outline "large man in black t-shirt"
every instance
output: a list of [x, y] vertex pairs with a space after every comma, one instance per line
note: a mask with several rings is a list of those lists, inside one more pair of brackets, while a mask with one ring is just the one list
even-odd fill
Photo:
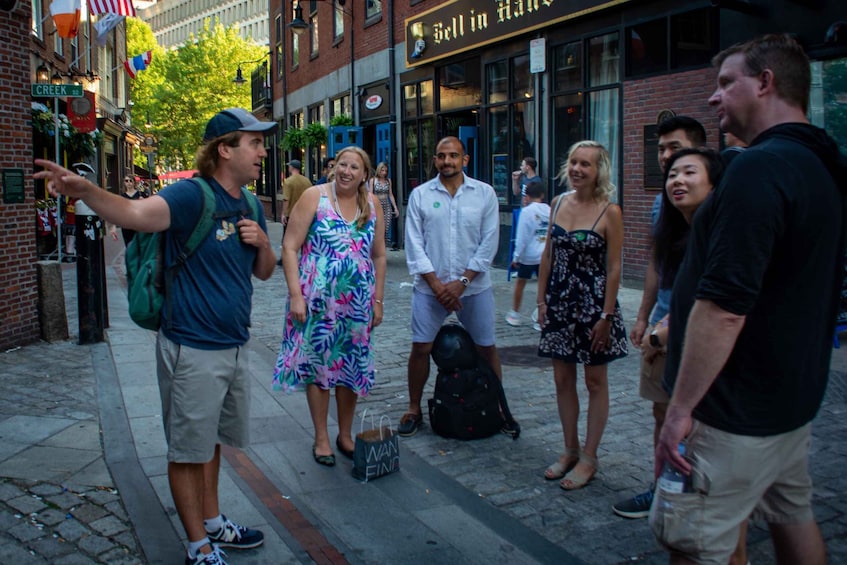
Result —
[[[843, 189], [847, 188], [847, 164], [826, 132], [810, 125], [805, 117], [810, 85], [810, 64], [800, 45], [785, 35], [769, 35], [727, 49], [714, 58], [719, 69], [717, 89], [708, 102], [717, 109], [721, 128], [750, 143], [750, 147], [734, 159], [718, 187], [694, 217], [687, 254], [678, 274], [671, 301], [670, 337], [664, 386], [673, 393], [656, 452], [656, 475], [667, 462], [690, 476], [688, 493], [671, 494], [659, 487], [649, 520], [659, 540], [672, 551], [672, 562], [727, 562], [736, 542], [739, 524], [755, 509], [768, 521], [780, 563], [825, 563], [825, 548], [811, 509], [811, 481], [807, 469], [810, 426], [825, 392], [840, 282], [843, 239]], [[680, 455], [677, 445], [685, 439], [685, 459]]]

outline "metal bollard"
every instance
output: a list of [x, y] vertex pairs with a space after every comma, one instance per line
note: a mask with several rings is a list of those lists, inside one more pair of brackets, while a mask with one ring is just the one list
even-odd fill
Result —
[[106, 298], [104, 244], [103, 243], [104, 221], [81, 201], [76, 203], [77, 277], [79, 332], [79, 345], [103, 341], [106, 322]]

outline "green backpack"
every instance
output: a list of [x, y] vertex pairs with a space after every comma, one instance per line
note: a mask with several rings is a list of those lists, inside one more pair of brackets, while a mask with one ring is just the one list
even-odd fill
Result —
[[[204, 179], [198, 177], [190, 179], [202, 189], [204, 200], [203, 209], [187, 241], [173, 264], [164, 265], [166, 232], [136, 233], [125, 251], [125, 258], [129, 312], [131, 319], [138, 325], [146, 329], [156, 331], [160, 326], [161, 311], [164, 305], [171, 309], [170, 290], [176, 277], [183, 266], [213, 228], [216, 216], [216, 205], [214, 191]], [[258, 201], [246, 188], [242, 187], [242, 195], [250, 205], [252, 219], [257, 222], [259, 217]]]

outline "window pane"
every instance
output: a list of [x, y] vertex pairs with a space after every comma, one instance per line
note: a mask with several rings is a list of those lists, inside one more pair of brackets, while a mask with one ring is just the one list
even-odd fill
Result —
[[523, 55], [514, 58], [512, 61], [513, 71], [513, 99], [531, 98], [533, 94], [532, 81], [532, 76], [530, 72], [529, 59], [529, 55]]
[[436, 175], [433, 160], [436, 142], [435, 137], [435, 121], [433, 117], [429, 119], [420, 121], [420, 130], [421, 134], [420, 141], [420, 156], [422, 164], [423, 179], [428, 180], [432, 178]]
[[367, 19], [368, 18], [375, 16], [381, 13], [382, 9], [382, 4], [381, 0], [366, 0], [366, 11], [365, 15]]
[[319, 51], [319, 21], [316, 15], [310, 19], [310, 23], [311, 23], [309, 31], [311, 47], [311, 55], [317, 55]]
[[[555, 161], [548, 169], [553, 177], [557, 175], [560, 166], [566, 162], [568, 149], [574, 143], [584, 139], [583, 97], [581, 93], [555, 97], [554, 102], [553, 129], [554, 133], [553, 148], [553, 153]], [[555, 192], [559, 192], [558, 188]]]
[[417, 116], [417, 85], [415, 84], [403, 85], [403, 91], [404, 95], [403, 97], [404, 117], [411, 118]]
[[637, 76], [666, 71], [668, 64], [667, 41], [667, 19], [663, 18], [634, 26], [626, 30], [627, 41], [629, 46], [628, 55], [628, 76]]
[[619, 81], [619, 42], [618, 33], [613, 33], [593, 38], [589, 40], [589, 86], [599, 86], [607, 84], [615, 83]]
[[433, 80], [427, 80], [419, 83], [418, 87], [420, 91], [420, 111], [421, 115], [434, 113], [433, 86]]
[[509, 145], [510, 131], [508, 116], [508, 106], [501, 106], [489, 110], [488, 124], [489, 126], [489, 146], [491, 155], [502, 154], [510, 154], [510, 149]]
[[620, 187], [618, 172], [619, 155], [618, 146], [620, 128], [619, 107], [619, 90], [615, 88], [589, 93], [589, 106], [591, 114], [589, 122], [589, 138], [603, 144], [609, 152], [612, 164], [612, 181], [616, 186]]
[[565, 45], [555, 48], [553, 56], [555, 65], [554, 76], [554, 87], [555, 91], [572, 90], [582, 87], [582, 55], [581, 42], [575, 42], [570, 44]]
[[712, 22], [712, 10], [708, 8], [689, 12], [671, 17], [671, 68], [679, 68], [708, 65], [713, 55], [717, 53], [714, 37]]
[[424, 181], [421, 179], [420, 156], [417, 127], [417, 122], [412, 122], [404, 125], [405, 151], [406, 156], [405, 163], [408, 181], [407, 183], [409, 192]]
[[534, 156], [535, 124], [535, 106], [534, 102], [526, 102], [514, 104], [514, 110], [513, 129], [514, 133], [513, 150], [513, 159], [517, 168], [525, 156]]
[[479, 62], [475, 59], [445, 66], [439, 70], [440, 84], [440, 107], [442, 111], [478, 105], [480, 88], [479, 71]]
[[487, 65], [487, 81], [488, 103], [498, 103], [506, 100], [508, 93], [508, 73], [507, 62], [504, 60]]
[[344, 14], [343, 9], [340, 5], [336, 5], [334, 12], [334, 37], [338, 38], [344, 35]]

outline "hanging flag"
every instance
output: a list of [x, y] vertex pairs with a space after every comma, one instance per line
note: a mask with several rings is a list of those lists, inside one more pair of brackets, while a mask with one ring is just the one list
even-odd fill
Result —
[[136, 56], [124, 62], [124, 65], [130, 77], [134, 79], [137, 73], [143, 70], [145, 70], [152, 60], [152, 51], [148, 51]]
[[59, 36], [66, 39], [71, 39], [77, 36], [79, 27], [80, 20], [81, 0], [53, 0], [50, 6], [50, 11]]
[[112, 30], [125, 20], [125, 16], [109, 13], [98, 16], [97, 21], [93, 24], [97, 34], [96, 43], [101, 46], [105, 45], [109, 34]]
[[104, 14], [108, 13], [131, 17], [136, 17], [136, 12], [131, 0], [88, 0], [90, 13], [94, 15]]

